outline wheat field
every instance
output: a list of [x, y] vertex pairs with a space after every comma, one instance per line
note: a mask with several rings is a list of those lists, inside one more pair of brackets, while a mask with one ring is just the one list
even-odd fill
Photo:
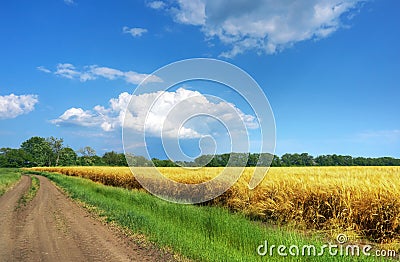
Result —
[[[294, 224], [308, 229], [332, 231], [352, 232], [361, 237], [380, 243], [386, 243], [400, 239], [400, 167], [275, 167], [270, 169], [261, 184], [253, 190], [249, 190], [248, 183], [255, 168], [246, 168], [238, 181], [225, 193], [206, 204], [222, 206], [236, 212], [242, 212], [248, 216], [257, 220], [268, 221], [280, 224]], [[113, 186], [142, 190], [140, 184], [136, 181], [129, 168], [125, 167], [37, 167], [30, 170], [55, 172], [71, 176], [77, 176], [90, 179], [95, 182]], [[159, 168], [160, 172], [170, 179], [183, 183], [198, 183], [210, 180], [221, 172], [224, 168], [204, 168], [193, 170], [179, 168]], [[147, 168], [139, 168], [134, 171], [146, 173]]]

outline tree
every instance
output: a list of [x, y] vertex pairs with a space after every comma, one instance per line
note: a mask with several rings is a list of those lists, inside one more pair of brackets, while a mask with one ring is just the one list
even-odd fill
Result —
[[277, 165], [279, 163], [280, 166], [280, 161], [279, 157], [269, 153], [260, 153], [258, 161], [257, 166], [269, 166], [274, 164], [274, 160], [275, 161]]
[[259, 154], [255, 153], [251, 154], [249, 154], [248, 157], [247, 165], [245, 166], [250, 167], [255, 167], [257, 165], [259, 158]]
[[61, 149], [59, 153], [59, 160], [58, 164], [62, 166], [67, 166], [76, 165], [77, 163], [77, 155], [74, 150], [68, 147], [65, 147]]
[[314, 157], [310, 155], [307, 153], [304, 153], [300, 154], [300, 163], [298, 163], [302, 166], [311, 166], [315, 165]]
[[84, 157], [92, 157], [96, 155], [96, 151], [92, 148], [90, 146], [86, 146], [86, 147], [79, 149], [80, 150], [76, 151]]
[[152, 158], [152, 163], [153, 161], [154, 166], [159, 167], [177, 167], [178, 165], [174, 162], [173, 161], [168, 159], [169, 160], [161, 160], [156, 158]]
[[29, 154], [32, 160], [34, 166], [51, 166], [52, 150], [50, 144], [47, 142], [45, 138], [39, 137], [32, 137], [26, 141], [21, 144], [21, 149], [25, 151], [28, 155]]
[[228, 160], [225, 166], [229, 164], [231, 166], [241, 167], [246, 166], [246, 165], [248, 162], [248, 153], [230, 153], [232, 154], [227, 154], [229, 155]]
[[82, 148], [77, 151], [80, 155], [81, 153], [81, 157], [78, 158], [78, 164], [83, 166], [87, 166], [102, 165], [101, 162], [101, 158], [96, 155], [96, 151], [92, 148], [89, 146], [85, 146], [87, 147]]
[[146, 157], [140, 156], [136, 156], [132, 154], [128, 153], [126, 155], [126, 160], [129, 165], [129, 166], [142, 167], [152, 166], [152, 162], [145, 158]]
[[281, 162], [280, 157], [276, 155], [275, 156], [274, 154], [273, 159], [271, 163], [271, 166], [276, 167], [280, 167], [282, 165]]
[[60, 153], [63, 148], [63, 140], [64, 139], [60, 138], [59, 139], [52, 136], [46, 139], [46, 140], [49, 144], [53, 154], [52, 158], [52, 163], [56, 164], [54, 165], [57, 166], [58, 166], [60, 158]]
[[106, 152], [102, 157], [103, 162], [107, 165], [112, 166], [127, 166], [127, 161], [126, 163], [125, 155], [122, 153], [117, 153], [113, 151], [109, 152]]
[[22, 167], [30, 167], [31, 165], [31, 159], [30, 155], [23, 150], [21, 149], [1, 148], [0, 151], [0, 167], [11, 167], [15, 168]]
[[289, 153], [282, 155], [281, 160], [282, 166], [292, 166], [294, 161], [293, 160], [294, 156], [293, 158], [292, 154], [287, 154]]
[[205, 166], [210, 162], [213, 157], [212, 155], [202, 155], [198, 157], [194, 160], [196, 166]]

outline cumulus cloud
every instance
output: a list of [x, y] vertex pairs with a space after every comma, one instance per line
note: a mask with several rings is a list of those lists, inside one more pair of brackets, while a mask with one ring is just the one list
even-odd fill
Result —
[[20, 115], [29, 113], [30, 112], [34, 110], [34, 106], [38, 103], [38, 96], [36, 95], [19, 95], [12, 94], [4, 96], [0, 96], [0, 119], [8, 119], [15, 118]]
[[126, 26], [124, 26], [123, 29], [123, 33], [129, 34], [134, 37], [139, 37], [143, 35], [144, 33], [148, 32], [148, 30], [144, 28], [130, 28]]
[[71, 108], [66, 111], [57, 119], [50, 121], [55, 124], [67, 123], [72, 125], [89, 126], [96, 126], [99, 122], [100, 119], [97, 119], [98, 116], [94, 115], [91, 111], [87, 110], [86, 111], [81, 108]]
[[206, 21], [205, 8], [205, 1], [199, 0], [178, 0], [179, 7], [178, 8], [174, 7], [170, 8], [176, 20], [177, 21], [181, 23], [195, 25], [204, 25]]
[[71, 5], [75, 3], [74, 0], [64, 0], [64, 3], [68, 4], [66, 5]]
[[[254, 116], [244, 114], [242, 111], [233, 104], [223, 101], [212, 101], [206, 96], [196, 91], [180, 88], [174, 92], [164, 92], [162, 91], [133, 96], [132, 100], [126, 113], [125, 127], [138, 132], [145, 132], [150, 135], [158, 137], [162, 135], [167, 138], [174, 138], [178, 137], [186, 139], [202, 137], [220, 129], [217, 119], [233, 130], [241, 129], [239, 127], [257, 128], [258, 126]], [[201, 117], [192, 121], [186, 121], [192, 116]]]
[[74, 125], [88, 127], [98, 127], [105, 131], [112, 131], [119, 128], [125, 123], [125, 128], [140, 133], [145, 131], [148, 135], [156, 137], [176, 138], [178, 136], [183, 139], [198, 138], [211, 133], [216, 130], [216, 123], [215, 119], [206, 117], [199, 121], [191, 121], [189, 125], [183, 125], [188, 116], [199, 114], [212, 116], [219, 120], [234, 130], [242, 126], [253, 129], [258, 128], [258, 124], [254, 116], [245, 114], [241, 110], [231, 103], [223, 101], [212, 101], [202, 94], [196, 91], [187, 90], [183, 88], [179, 88], [178, 90], [169, 92], [160, 91], [151, 93], [147, 93], [133, 96], [125, 92], [120, 94], [118, 98], [110, 99], [108, 107], [98, 105], [90, 110], [85, 110], [81, 108], [71, 108], [58, 118], [50, 121], [57, 125]]
[[154, 82], [162, 82], [162, 79], [154, 75], [145, 74], [139, 73], [132, 71], [123, 71], [116, 69], [107, 67], [103, 67], [96, 65], [85, 66], [81, 69], [78, 69], [73, 65], [69, 63], [59, 63], [54, 71], [52, 71], [42, 66], [37, 67], [38, 70], [47, 73], [52, 73], [56, 75], [64, 78], [73, 79], [78, 79], [82, 82], [93, 80], [100, 78], [105, 78], [111, 80], [122, 79], [129, 83], [133, 84], [137, 84], [141, 83], [145, 78], [147, 83]]
[[298, 42], [312, 39], [317, 40], [327, 37], [344, 26], [343, 21], [345, 13], [348, 20], [355, 15], [365, 0], [312, 0], [306, 1], [288, 0], [284, 1], [266, 0], [249, 1], [235, 0], [177, 0], [164, 3], [162, 8], [172, 15], [176, 22], [200, 26], [202, 31], [208, 39], [217, 38], [223, 43], [232, 48], [220, 55], [226, 57], [232, 57], [249, 50], [270, 54], [274, 54], [287, 48]]

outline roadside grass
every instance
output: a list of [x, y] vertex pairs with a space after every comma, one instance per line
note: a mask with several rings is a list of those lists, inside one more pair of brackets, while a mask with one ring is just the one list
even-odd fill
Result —
[[[41, 172], [29, 172], [46, 176], [67, 192], [70, 196], [98, 209], [108, 222], [113, 222], [136, 233], [143, 234], [151, 241], [164, 248], [171, 249], [179, 254], [196, 261], [279, 261], [283, 258], [277, 254], [277, 247], [284, 244], [287, 248], [285, 253], [292, 244], [300, 247], [300, 256], [288, 256], [284, 258], [289, 261], [350, 261], [377, 261], [373, 258], [361, 255], [360, 257], [342, 256], [330, 256], [326, 248], [324, 256], [317, 256], [301, 255], [301, 247], [308, 245], [314, 245], [317, 249], [317, 254], [326, 242], [317, 236], [307, 237], [299, 233], [282, 228], [262, 226], [247, 219], [243, 214], [230, 212], [226, 209], [218, 207], [186, 205], [170, 203], [141, 191], [124, 189], [101, 185], [90, 180], [53, 173]], [[272, 255], [259, 256], [256, 248], [265, 243], [266, 240], [269, 246], [276, 245]]]
[[6, 168], [0, 168], [0, 196], [2, 195], [15, 184], [19, 181], [21, 177], [21, 173], [18, 169]]
[[19, 209], [22, 205], [25, 206], [36, 196], [36, 194], [40, 187], [40, 182], [38, 178], [33, 176], [29, 176], [31, 177], [31, 184], [28, 191], [24, 194], [21, 197], [18, 201], [17, 209], [18, 207]]

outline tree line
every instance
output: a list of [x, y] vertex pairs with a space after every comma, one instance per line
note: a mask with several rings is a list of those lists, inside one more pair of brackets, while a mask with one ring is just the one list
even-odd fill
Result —
[[[264, 166], [270, 162], [272, 167], [312, 166], [400, 166], [400, 159], [389, 157], [368, 158], [364, 157], [354, 157], [347, 155], [338, 155], [334, 154], [330, 155], [322, 155], [315, 157], [307, 153], [301, 153], [285, 154], [280, 157], [279, 156], [265, 153], [264, 154], [252, 153], [232, 153], [230, 154], [222, 154], [213, 156], [207, 155], [199, 156], [201, 157], [195, 159], [193, 166], [200, 166], [204, 165], [211, 167], [220, 167], [227, 166], [229, 160], [230, 161], [230, 166], [242, 166], [243, 161], [236, 161], [238, 160], [248, 158], [246, 165], [247, 167]], [[191, 163], [186, 163], [190, 165]]]
[[18, 149], [6, 148], [0, 148], [0, 167], [22, 167], [45, 166], [97, 166], [107, 165], [108, 166], [127, 166], [127, 162], [124, 154], [111, 151], [112, 152], [107, 152], [101, 156], [96, 155], [96, 151], [92, 148], [88, 146], [75, 151], [71, 148], [64, 145], [64, 139], [52, 137], [46, 138], [36, 136], [24, 141]]
[[87, 146], [76, 151], [69, 147], [64, 145], [64, 139], [52, 137], [46, 138], [35, 136], [23, 142], [19, 149], [7, 148], [0, 148], [0, 167], [23, 167], [46, 166], [128, 166], [128, 163], [133, 166], [142, 166], [173, 167], [179, 166], [194, 167], [204, 166], [213, 167], [236, 166], [245, 166], [249, 167], [270, 165], [276, 167], [305, 166], [400, 166], [400, 159], [389, 157], [370, 158], [346, 156], [333, 154], [331, 155], [322, 155], [315, 157], [306, 153], [285, 154], [280, 157], [276, 155], [265, 153], [260, 154], [256, 153], [235, 153], [214, 155], [203, 155], [190, 162], [166, 160], [162, 160], [155, 158], [149, 160], [142, 156], [129, 155], [112, 151], [104, 153], [102, 156], [98, 156], [93, 148]]

